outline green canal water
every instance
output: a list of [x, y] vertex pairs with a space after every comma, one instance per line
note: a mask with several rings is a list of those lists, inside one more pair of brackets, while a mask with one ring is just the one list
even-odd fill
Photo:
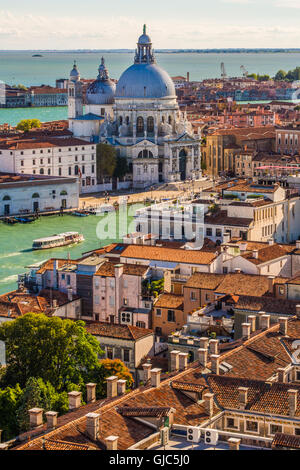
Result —
[[[71, 258], [78, 258], [85, 252], [95, 249], [115, 241], [120, 241], [122, 238], [122, 233], [134, 231], [133, 222], [133, 217], [123, 218], [119, 224], [117, 217], [118, 213], [112, 213], [105, 216], [98, 216], [78, 217], [70, 215], [58, 216], [45, 216], [29, 224], [16, 224], [12, 226], [5, 224], [0, 221], [0, 294], [16, 289], [18, 276], [26, 271], [25, 267], [31, 264], [40, 262], [53, 257], [62, 258], [67, 258], [69, 252]], [[67, 231], [76, 231], [84, 235], [85, 241], [79, 244], [49, 250], [33, 251], [31, 248], [34, 239], [50, 236]]]

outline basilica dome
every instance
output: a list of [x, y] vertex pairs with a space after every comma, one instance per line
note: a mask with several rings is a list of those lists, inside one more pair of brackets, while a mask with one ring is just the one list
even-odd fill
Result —
[[116, 87], [115, 83], [109, 78], [108, 71], [105, 66], [104, 58], [102, 58], [98, 76], [96, 80], [92, 83], [91, 83], [87, 89], [86, 96], [87, 104], [104, 105], [113, 104], [115, 95]]
[[138, 41], [134, 64], [127, 69], [121, 76], [116, 87], [116, 98], [146, 98], [157, 99], [169, 97], [176, 97], [175, 87], [173, 81], [166, 71], [157, 65], [153, 53], [151, 39], [146, 33], [146, 28], [144, 25], [144, 31]]

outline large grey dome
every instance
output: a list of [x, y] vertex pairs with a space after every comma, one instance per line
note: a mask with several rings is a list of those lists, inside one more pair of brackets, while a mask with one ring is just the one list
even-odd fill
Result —
[[173, 82], [167, 72], [154, 63], [142, 63], [140, 64], [134, 64], [125, 71], [120, 78], [116, 88], [116, 98], [157, 98], [172, 97], [176, 96], [175, 87]]
[[105, 65], [104, 57], [101, 60], [101, 64], [98, 69], [99, 73], [97, 79], [87, 88], [86, 99], [88, 104], [95, 104], [99, 105], [113, 104], [115, 95], [116, 87], [115, 83], [111, 80], [110, 81], [108, 71]]
[[120, 78], [116, 88], [116, 98], [145, 98], [158, 99], [168, 97], [175, 97], [176, 95], [174, 83], [166, 71], [159, 67], [156, 63], [152, 48], [151, 38], [146, 33], [146, 25], [144, 25], [143, 32], [138, 41], [135, 57], [134, 64], [123, 73]]

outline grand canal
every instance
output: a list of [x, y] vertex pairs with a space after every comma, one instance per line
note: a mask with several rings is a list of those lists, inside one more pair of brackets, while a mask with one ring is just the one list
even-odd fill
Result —
[[[83, 253], [115, 241], [121, 240], [122, 233], [133, 231], [132, 223], [133, 217], [123, 218], [122, 227], [123, 232], [119, 231], [118, 213], [112, 213], [105, 216], [98, 216], [78, 217], [70, 215], [58, 216], [45, 216], [29, 224], [18, 224], [11, 226], [7, 225], [0, 221], [0, 293], [8, 292], [16, 288], [18, 275], [26, 271], [25, 267], [31, 264], [40, 262], [53, 257], [62, 258], [67, 258], [69, 252], [71, 258], [78, 258]], [[80, 244], [57, 248], [52, 250], [33, 251], [31, 248], [33, 239], [50, 236], [54, 234], [65, 232], [66, 231], [76, 231], [84, 235], [85, 241]], [[109, 228], [109, 234], [105, 235]]]

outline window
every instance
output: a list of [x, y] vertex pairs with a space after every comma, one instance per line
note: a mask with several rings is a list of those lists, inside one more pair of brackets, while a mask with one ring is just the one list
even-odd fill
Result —
[[282, 426], [280, 425], [271, 424], [270, 427], [270, 434], [272, 435], [278, 433], [282, 433]]
[[220, 229], [216, 229], [216, 237], [221, 237], [222, 235], [222, 230]]
[[193, 291], [192, 290], [191, 295], [190, 297], [192, 301], [195, 301], [196, 299], [196, 293], [197, 292]]
[[223, 267], [223, 274], [227, 274], [228, 272], [228, 267]]
[[136, 326], [140, 328], [146, 328], [146, 326], [145, 322], [139, 321], [137, 323], [136, 321]]
[[227, 418], [227, 427], [230, 428], [236, 428], [237, 426], [235, 424], [235, 420], [232, 418]]
[[126, 305], [124, 306], [128, 305], [128, 300], [129, 299], [125, 298], [123, 300], [123, 305]]
[[107, 350], [107, 358], [109, 359], [113, 359], [113, 349], [108, 347]]
[[297, 371], [296, 374], [296, 380], [299, 381], [300, 381], [300, 371]]
[[157, 308], [156, 311], [156, 316], [161, 316], [161, 309]]
[[24, 166], [24, 160], [21, 160], [20, 163], [21, 166]]
[[33, 166], [34, 165], [36, 164], [36, 160], [34, 159], [32, 162]]
[[67, 276], [66, 280], [68, 285], [70, 285], [71, 279], [70, 275], [67, 275]]
[[137, 120], [137, 134], [143, 134], [144, 132], [144, 119], [142, 117], [138, 117]]
[[246, 430], [252, 432], [258, 432], [258, 423], [255, 421], [246, 421]]
[[174, 322], [176, 321], [175, 318], [175, 314], [174, 310], [168, 310], [168, 320], [166, 321], [170, 322]]
[[130, 362], [130, 350], [128, 349], [124, 349], [123, 352], [123, 357], [124, 362]]
[[212, 228], [207, 228], [206, 231], [206, 235], [208, 236], [212, 236]]

